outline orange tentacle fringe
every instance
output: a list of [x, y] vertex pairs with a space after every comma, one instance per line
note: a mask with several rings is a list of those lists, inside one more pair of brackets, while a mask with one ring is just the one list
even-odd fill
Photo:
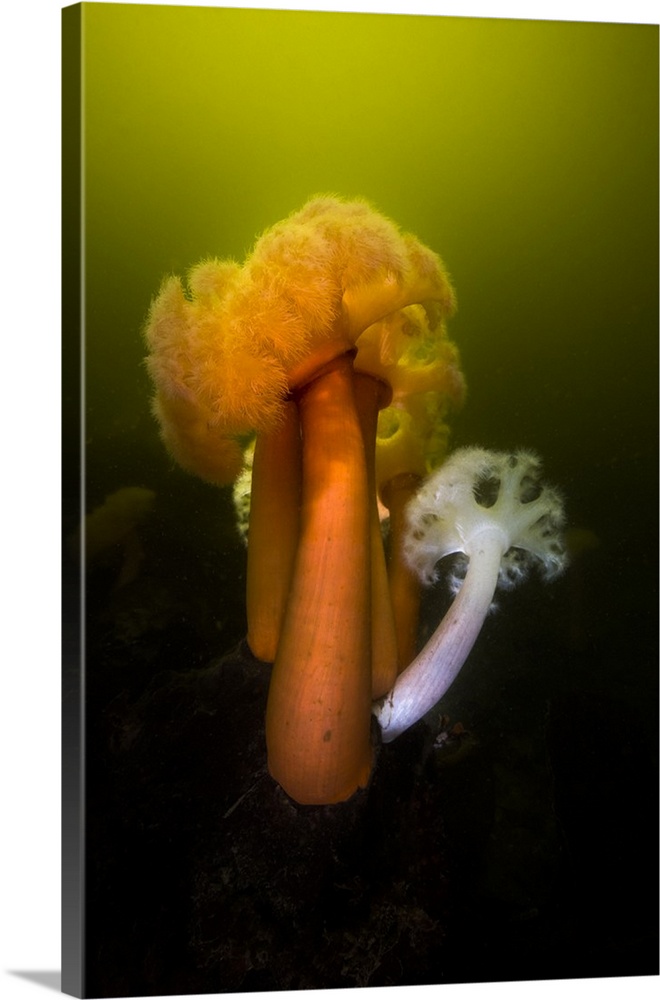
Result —
[[253, 462], [247, 562], [247, 593], [248, 645], [257, 658], [266, 662], [275, 660], [292, 577], [300, 526], [301, 452], [300, 427], [296, 403], [289, 401], [284, 406], [283, 422], [277, 430], [257, 435]]
[[266, 721], [269, 772], [292, 798], [302, 804], [327, 804], [342, 801], [367, 784], [372, 765], [370, 730], [371, 696], [371, 604], [369, 498], [363, 439], [354, 397], [351, 355], [342, 355], [299, 392], [299, 408], [302, 432], [303, 468], [301, 527], [294, 576], [269, 692]]

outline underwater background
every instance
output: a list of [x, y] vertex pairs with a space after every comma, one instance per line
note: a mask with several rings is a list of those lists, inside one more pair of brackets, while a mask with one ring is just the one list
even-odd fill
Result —
[[[657, 665], [658, 28], [654, 26], [83, 3], [82, 26], [85, 512], [122, 488], [138, 487], [155, 495], [130, 544], [109, 546], [90, 567], [86, 587], [86, 698], [89, 741], [87, 991], [92, 996], [657, 974]], [[249, 857], [232, 873], [214, 858], [207, 806], [183, 804], [195, 821], [181, 829], [170, 797], [187, 795], [189, 773], [163, 769], [191, 733], [172, 732], [172, 678], [234, 657], [245, 634], [245, 549], [236, 529], [230, 489], [218, 490], [180, 471], [165, 452], [152, 416], [142, 328], [161, 279], [211, 255], [243, 261], [259, 234], [319, 192], [363, 198], [442, 256], [452, 277], [459, 303], [448, 333], [459, 348], [468, 388], [466, 405], [452, 420], [452, 444], [538, 450], [549, 478], [562, 489], [577, 551], [567, 575], [549, 587], [533, 583], [503, 598], [441, 710], [467, 737], [438, 753], [417, 735], [401, 751], [415, 776], [404, 811], [386, 829], [388, 794], [403, 802], [403, 760], [392, 759], [395, 792], [380, 789], [382, 851], [392, 878], [362, 870], [355, 840], [344, 859], [351, 878], [328, 889], [333, 917], [320, 921], [312, 899], [281, 901], [291, 891]], [[214, 780], [225, 814], [242, 788], [223, 789], [223, 747], [209, 731]], [[259, 679], [238, 710], [247, 748], [259, 725]], [[238, 839], [269, 823], [267, 799], [247, 818], [231, 812]], [[433, 629], [448, 601], [441, 585], [425, 598], [424, 629]], [[75, 532], [80, 516], [75, 485], [65, 482], [65, 537]], [[206, 871], [190, 868], [191, 826], [204, 841]], [[297, 905], [319, 937], [286, 934]], [[185, 743], [190, 760], [202, 759], [206, 746]], [[235, 720], [231, 748], [240, 756], [241, 730]], [[226, 931], [230, 920], [240, 926], [240, 945]], [[434, 880], [443, 888], [430, 899], [422, 888]], [[78, 401], [65, 393], [65, 420]], [[424, 821], [419, 843], [409, 832]]]

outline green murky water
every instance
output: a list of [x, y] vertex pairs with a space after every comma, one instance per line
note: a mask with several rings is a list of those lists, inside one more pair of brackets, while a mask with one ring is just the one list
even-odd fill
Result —
[[[454, 444], [535, 447], [544, 458], [549, 476], [564, 487], [571, 524], [593, 530], [601, 540], [595, 581], [604, 598], [594, 603], [589, 629], [646, 635], [654, 612], [657, 389], [657, 29], [652, 26], [82, 4], [85, 162], [86, 370], [89, 505], [113, 489], [135, 483], [160, 490], [181, 480], [160, 447], [148, 409], [150, 392], [140, 331], [151, 298], [165, 273], [182, 273], [205, 254], [243, 259], [259, 233], [321, 191], [364, 197], [442, 255], [452, 275], [460, 306], [449, 332], [460, 348], [468, 386], [467, 406], [454, 422]], [[213, 490], [200, 488], [206, 506], [218, 502]]]

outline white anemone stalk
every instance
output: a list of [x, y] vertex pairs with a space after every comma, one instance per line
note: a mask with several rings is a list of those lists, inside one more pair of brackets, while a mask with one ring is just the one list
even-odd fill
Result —
[[381, 728], [383, 742], [391, 742], [429, 712], [450, 687], [471, 651], [487, 615], [497, 586], [509, 589], [524, 579], [533, 565], [547, 581], [559, 575], [567, 562], [561, 533], [564, 522], [563, 501], [556, 490], [540, 482], [541, 461], [531, 452], [499, 453], [476, 448], [462, 448], [453, 453], [438, 471], [428, 478], [406, 508], [408, 527], [404, 541], [404, 554], [410, 566], [426, 584], [437, 581], [437, 563], [447, 555], [462, 554], [449, 582], [457, 596], [433, 636], [409, 666], [399, 676], [391, 691], [372, 706]]

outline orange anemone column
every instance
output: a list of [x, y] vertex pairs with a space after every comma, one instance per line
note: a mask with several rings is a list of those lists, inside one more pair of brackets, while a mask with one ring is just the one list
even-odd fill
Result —
[[384, 695], [392, 688], [397, 676], [397, 641], [381, 527], [378, 512], [375, 467], [375, 453], [378, 413], [382, 407], [388, 405], [391, 399], [391, 390], [384, 382], [358, 370], [355, 374], [355, 390], [357, 407], [363, 434], [369, 494], [372, 610], [372, 698], [376, 700]]
[[301, 441], [297, 406], [292, 400], [284, 404], [282, 424], [275, 430], [257, 435], [253, 462], [247, 561], [247, 596], [248, 644], [253, 654], [260, 660], [273, 663], [276, 656], [281, 628], [291, 583], [299, 533], [301, 478]]
[[421, 589], [419, 579], [408, 566], [403, 556], [402, 541], [406, 525], [405, 518], [405, 507], [416, 493], [423, 478], [413, 473], [401, 473], [392, 478], [381, 490], [382, 499], [390, 514], [390, 549], [388, 570], [393, 611], [397, 638], [398, 656], [398, 673], [406, 668], [416, 655], [421, 595]]
[[371, 705], [371, 574], [368, 482], [362, 433], [354, 397], [352, 355], [347, 353], [329, 364], [309, 383], [297, 391], [304, 453], [300, 536], [290, 595], [271, 681], [266, 716], [266, 732], [269, 772], [292, 798], [302, 804], [327, 804], [342, 801], [367, 784], [372, 764], [370, 729]]

